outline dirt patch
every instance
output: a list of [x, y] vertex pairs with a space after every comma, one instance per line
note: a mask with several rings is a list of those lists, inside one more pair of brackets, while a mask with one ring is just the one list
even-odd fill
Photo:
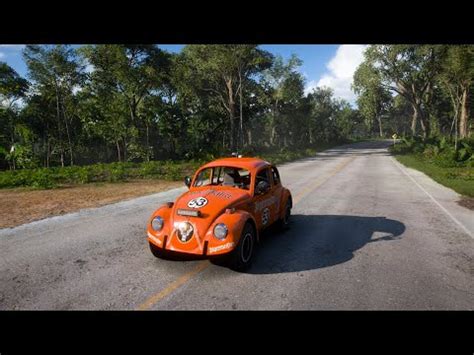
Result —
[[469, 209], [474, 210], [474, 198], [470, 197], [463, 197], [462, 199], [458, 201], [458, 204], [464, 207]]
[[33, 190], [25, 188], [5, 189], [0, 189], [0, 228], [14, 227], [19, 225], [52, 216], [73, 212], [85, 208], [96, 207], [132, 198], [159, 192], [174, 188], [183, 186], [182, 182], [173, 181], [151, 180], [138, 180], [129, 182], [91, 184], [66, 187], [49, 190]]

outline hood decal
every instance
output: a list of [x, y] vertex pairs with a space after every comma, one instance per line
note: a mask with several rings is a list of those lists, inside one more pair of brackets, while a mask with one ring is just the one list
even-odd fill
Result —
[[208, 203], [208, 200], [204, 197], [198, 197], [193, 199], [188, 202], [187, 206], [191, 208], [198, 209], [204, 206]]
[[[179, 197], [176, 201], [173, 207], [172, 219], [172, 223], [184, 221], [189, 221], [195, 225], [195, 230], [203, 239], [214, 220], [220, 216], [228, 208], [230, 208], [250, 198], [249, 192], [241, 189], [222, 189], [218, 188], [214, 189], [208, 188], [198, 190], [188, 191]], [[199, 216], [193, 216], [191, 212], [199, 212]], [[182, 213], [186, 209], [191, 213]]]
[[186, 194], [191, 195], [200, 194], [204, 196], [212, 195], [221, 198], [226, 199], [230, 199], [232, 198], [232, 194], [228, 192], [224, 191], [220, 191], [211, 189], [207, 190], [201, 191], [190, 191]]

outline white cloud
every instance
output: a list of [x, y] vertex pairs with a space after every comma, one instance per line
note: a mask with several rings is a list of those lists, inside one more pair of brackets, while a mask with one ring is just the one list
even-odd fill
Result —
[[1, 52], [0, 53], [0, 58], [6, 57], [5, 56], [5, 54]]
[[356, 95], [351, 90], [353, 75], [358, 66], [363, 60], [363, 53], [367, 46], [365, 45], [340, 45], [337, 50], [333, 58], [328, 62], [327, 67], [328, 71], [322, 75], [318, 81], [310, 81], [307, 86], [305, 92], [309, 92], [316, 87], [328, 87], [334, 90], [334, 97], [345, 99], [351, 103], [355, 103]]
[[306, 85], [304, 92], [305, 95], [307, 95], [313, 91], [317, 86], [317, 82], [314, 80], [310, 80]]

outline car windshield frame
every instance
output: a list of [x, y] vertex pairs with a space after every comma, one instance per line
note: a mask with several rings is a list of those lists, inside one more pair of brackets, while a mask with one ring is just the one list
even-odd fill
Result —
[[[206, 167], [199, 170], [196, 174], [191, 186], [194, 188], [214, 186], [221, 186], [236, 187], [247, 191], [251, 191], [252, 181], [252, 174], [250, 170], [243, 167], [224, 165], [218, 166]], [[204, 172], [209, 172], [204, 180], [199, 178]], [[246, 172], [243, 174], [240, 172]], [[200, 181], [206, 181], [204, 183]]]

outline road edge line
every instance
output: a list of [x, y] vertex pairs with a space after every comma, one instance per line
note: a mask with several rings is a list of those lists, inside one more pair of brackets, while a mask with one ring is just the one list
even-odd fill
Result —
[[456, 223], [462, 229], [472, 238], [474, 239], [474, 236], [470, 230], [469, 230], [455, 217], [443, 206], [425, 189], [409, 174], [406, 172], [404, 168], [402, 168], [400, 163], [396, 161], [393, 157], [390, 157], [395, 165], [397, 166], [399, 170], [411, 179], [433, 202], [443, 211], [450, 217], [452, 221]]

